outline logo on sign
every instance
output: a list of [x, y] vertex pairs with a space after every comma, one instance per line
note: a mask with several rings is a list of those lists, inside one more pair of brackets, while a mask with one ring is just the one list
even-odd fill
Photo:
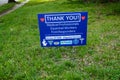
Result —
[[72, 44], [72, 40], [64, 40], [66, 41], [61, 41], [60, 44], [63, 45], [71, 45]]
[[53, 41], [48, 41], [49, 45], [52, 45], [53, 43]]
[[59, 45], [59, 42], [54, 42], [54, 45]]
[[73, 42], [74, 44], [78, 44], [79, 43], [79, 39], [74, 39]]
[[45, 39], [44, 38], [42, 42], [43, 46], [47, 46], [47, 43]]

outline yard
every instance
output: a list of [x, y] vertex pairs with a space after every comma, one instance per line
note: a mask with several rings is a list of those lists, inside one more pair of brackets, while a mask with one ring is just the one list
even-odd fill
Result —
[[[0, 17], [0, 80], [119, 80], [120, 78], [120, 7], [119, 3], [105, 3], [101, 4], [97, 3], [89, 3], [69, 2], [66, 0], [47, 1], [45, 2], [36, 2], [36, 0], [33, 0], [28, 3], [22, 7], [18, 9], [13, 12], [2, 17]], [[40, 41], [38, 25], [37, 16], [38, 13], [62, 12], [77, 12], [86, 11], [89, 13], [88, 26], [87, 46], [67, 47], [58, 47], [44, 48], [40, 47]]]

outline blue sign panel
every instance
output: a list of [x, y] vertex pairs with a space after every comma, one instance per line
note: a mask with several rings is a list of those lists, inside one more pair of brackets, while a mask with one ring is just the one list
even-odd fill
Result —
[[61, 46], [73, 46], [86, 45], [87, 28], [87, 24], [88, 14], [87, 12], [69, 12], [65, 13], [50, 13], [42, 14], [38, 14], [39, 27], [40, 33], [40, 38], [41, 46], [44, 47]]

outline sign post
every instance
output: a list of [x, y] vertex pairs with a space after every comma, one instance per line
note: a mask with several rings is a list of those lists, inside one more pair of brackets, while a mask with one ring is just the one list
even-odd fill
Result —
[[64, 46], [75, 46], [86, 45], [87, 33], [87, 27], [88, 13], [86, 12], [69, 12], [65, 13], [50, 13], [42, 14], [38, 14], [38, 20], [39, 24], [40, 38], [41, 39], [40, 42], [42, 47], [47, 47]]

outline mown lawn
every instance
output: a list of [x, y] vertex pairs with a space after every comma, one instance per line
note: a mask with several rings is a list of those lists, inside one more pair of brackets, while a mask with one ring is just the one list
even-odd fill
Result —
[[[119, 3], [94, 4], [92, 3], [87, 4], [83, 3], [73, 2], [71, 3], [64, 0], [56, 0], [56, 1], [37, 3], [39, 2], [30, 2], [24, 6], [9, 14], [5, 16], [0, 18], [0, 80], [119, 80], [120, 78], [120, 7]], [[40, 42], [38, 25], [37, 16], [38, 13], [57, 12], [69, 12], [72, 11], [88, 11], [89, 15], [88, 28], [88, 37], [87, 44], [86, 46], [70, 47], [62, 47], [44, 48], [40, 47]]]

